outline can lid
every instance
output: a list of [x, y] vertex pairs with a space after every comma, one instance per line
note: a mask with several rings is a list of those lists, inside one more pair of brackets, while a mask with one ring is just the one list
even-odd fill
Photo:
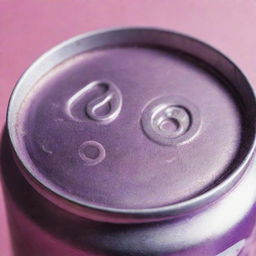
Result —
[[235, 183], [241, 175], [253, 152], [255, 139], [255, 100], [253, 92], [246, 79], [235, 65], [214, 49], [198, 41], [179, 34], [155, 29], [135, 29], [110, 30], [77, 37], [53, 49], [33, 64], [18, 83], [10, 101], [8, 116], [8, 127], [13, 146], [29, 180], [40, 185], [40, 191], [44, 193], [53, 192], [70, 203], [102, 212], [136, 215], [153, 218], [173, 215], [189, 210], [216, 199]]

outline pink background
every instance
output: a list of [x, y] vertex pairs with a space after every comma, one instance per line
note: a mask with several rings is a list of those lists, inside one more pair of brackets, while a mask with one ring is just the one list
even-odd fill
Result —
[[[128, 26], [143, 25], [167, 28], [191, 35], [209, 43], [222, 51], [237, 63], [255, 86], [256, 83], [256, 0], [250, 0], [144, 0], [0, 0], [0, 129], [2, 130], [4, 123], [8, 99], [16, 81], [25, 69], [39, 56], [48, 49], [64, 40], [76, 35], [90, 30], [120, 26]], [[0, 186], [0, 256], [11, 256], [3, 198]]]

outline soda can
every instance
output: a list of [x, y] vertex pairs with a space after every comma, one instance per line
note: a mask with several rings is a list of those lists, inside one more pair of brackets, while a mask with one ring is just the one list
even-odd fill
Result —
[[88, 33], [64, 42], [43, 55], [26, 71], [18, 82], [11, 97], [8, 109], [6, 128], [3, 136], [1, 161], [6, 204], [15, 256], [94, 256], [98, 255], [125, 256], [253, 256], [254, 229], [256, 218], [255, 124], [256, 112], [254, 92], [247, 79], [236, 65], [221, 53], [203, 42], [175, 32], [152, 28], [119, 28]]

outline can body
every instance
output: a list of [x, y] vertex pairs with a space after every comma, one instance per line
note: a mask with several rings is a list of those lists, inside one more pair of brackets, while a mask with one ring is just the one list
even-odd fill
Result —
[[[256, 177], [255, 167], [252, 162], [247, 174], [236, 188], [229, 194], [208, 208], [177, 219], [153, 224], [135, 224], [131, 225], [102, 223], [88, 220], [68, 213], [52, 204], [36, 192], [21, 175], [14, 163], [10, 151], [5, 151], [3, 155], [5, 159], [3, 174], [5, 196], [13, 243], [14, 256], [33, 255], [41, 256], [48, 255], [70, 255], [74, 256], [95, 255], [214, 255], [239, 255], [237, 254], [217, 254], [240, 242], [237, 247], [245, 249], [241, 256], [253, 256], [255, 252], [253, 245], [255, 241], [253, 234], [253, 229], [256, 220], [255, 193], [254, 181]], [[195, 244], [189, 245], [196, 236]], [[177, 241], [180, 248], [175, 248]], [[6, 150], [8, 146], [4, 145]]]
[[[135, 195], [131, 195], [131, 203], [121, 191], [108, 202], [104, 197], [104, 203], [109, 203], [110, 208], [102, 207], [102, 190], [101, 197], [93, 197], [100, 207], [89, 204], [85, 207], [71, 197], [66, 200], [64, 193], [62, 198], [55, 187], [50, 187], [36, 176], [29, 175], [23, 163], [22, 156], [14, 145], [13, 132], [20, 130], [16, 127], [12, 132], [9, 124], [2, 139], [2, 155], [1, 160], [5, 197], [15, 256], [31, 255], [42, 256], [48, 255], [79, 256], [110, 255], [140, 255], [183, 256], [202, 255], [217, 256], [253, 256], [254, 229], [256, 220], [256, 187], [254, 182], [256, 178], [255, 159], [252, 146], [247, 147], [247, 143], [241, 144], [244, 150], [237, 158], [244, 164], [238, 165], [234, 160], [234, 176], [230, 175], [233, 180], [224, 187], [225, 180], [229, 175], [223, 175], [218, 182], [211, 182], [215, 186], [219, 185], [218, 190], [204, 189], [191, 199], [189, 195], [186, 200], [169, 197], [168, 191], [168, 200], [173, 200], [170, 206], [158, 207], [162, 196], [154, 197], [154, 193], [148, 198], [157, 199], [157, 207], [153, 207], [152, 202], [146, 198], [143, 206], [139, 208], [141, 202], [137, 186], [132, 188], [137, 189]], [[200, 124], [199, 119], [205, 118], [202, 109], [200, 116], [197, 107], [181, 97], [165, 96], [149, 102], [142, 111], [142, 118], [139, 122], [140, 131], [144, 130], [145, 136], [141, 141], [148, 140], [151, 146], [157, 144], [157, 149], [172, 147], [176, 149], [192, 142], [195, 136], [202, 134], [204, 123]], [[110, 99], [111, 107], [114, 111], [97, 115], [93, 108], [99, 103], [92, 100], [87, 104], [87, 117], [97, 122], [97, 127], [106, 127], [116, 119], [124, 112], [126, 96], [124, 89], [119, 90], [110, 82], [103, 99], [98, 97], [99, 102]], [[90, 138], [79, 146], [79, 156], [84, 162], [83, 168], [98, 170], [94, 166], [100, 166], [108, 156], [107, 142], [100, 144]], [[67, 105], [72, 107], [68, 114], [74, 120], [81, 124], [81, 116], [73, 105], [86, 90], [70, 96]], [[157, 130], [161, 118], [168, 114], [168, 119], [178, 121], [178, 128], [167, 132], [163, 129]], [[240, 132], [245, 139], [253, 141], [255, 123], [253, 119], [248, 125], [245, 120], [246, 125], [245, 132]], [[81, 151], [86, 146], [95, 146], [98, 150], [97, 155], [90, 158]], [[254, 97], [250, 88], [244, 94], [250, 104], [254, 104]], [[134, 29], [119, 36], [130, 42]], [[53, 155], [52, 149], [44, 147], [43, 151], [48, 157]], [[162, 115], [160, 105], [168, 106], [168, 111]], [[226, 74], [234, 75], [231, 71], [220, 63], [220, 69], [227, 69]], [[235, 80], [241, 84], [246, 82], [236, 74]], [[65, 184], [64, 190], [68, 185], [71, 192], [76, 188], [70, 188], [74, 182]], [[151, 42], [149, 30], [143, 31], [139, 34], [148, 33], [147, 38]], [[138, 175], [131, 178], [133, 182], [142, 178]], [[180, 196], [179, 190], [174, 191], [174, 195]], [[131, 206], [128, 211], [125, 207], [125, 203]], [[162, 181], [156, 184], [160, 191], [161, 184]], [[109, 43], [110, 39], [105, 35], [104, 39]], [[186, 202], [177, 205], [176, 200]], [[175, 105], [168, 105], [169, 101], [175, 102]], [[54, 166], [58, 168], [59, 162], [54, 162]], [[200, 181], [195, 181], [195, 186], [199, 186]], [[89, 88], [93, 87], [95, 83], [89, 83]], [[177, 40], [178, 35], [174, 35], [173, 41]], [[81, 47], [78, 42], [81, 38], [76, 43], [77, 48]], [[93, 44], [97, 45], [98, 41], [94, 39]], [[218, 169], [218, 163], [213, 165]], [[13, 102], [17, 100], [13, 95]], [[190, 111], [186, 117], [186, 110]], [[67, 164], [62, 167], [69, 168]], [[103, 188], [105, 183], [100, 183]], [[203, 141], [207, 141], [208, 135]], [[110, 187], [116, 185], [110, 183]], [[168, 36], [164, 35], [162, 40]], [[212, 55], [209, 51], [208, 57]], [[94, 106], [90, 109], [90, 104]]]

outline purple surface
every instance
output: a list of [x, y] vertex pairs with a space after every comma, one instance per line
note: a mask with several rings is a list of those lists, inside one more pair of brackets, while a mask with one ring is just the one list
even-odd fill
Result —
[[[70, 60], [59, 66], [40, 81], [37, 88], [28, 96], [20, 113], [25, 116], [24, 125], [20, 118], [17, 133], [18, 140], [25, 144], [26, 157], [34, 173], [56, 192], [86, 203], [101, 206], [128, 209], [141, 209], [165, 206], [188, 199], [208, 189], [226, 172], [230, 172], [229, 167], [236, 155], [240, 145], [241, 135], [240, 117], [234, 101], [224, 85], [212, 75], [200, 67], [178, 55], [161, 50], [138, 47], [127, 47], [94, 51]], [[199, 109], [201, 125], [196, 136], [180, 145], [167, 146], [158, 144], [149, 139], [144, 133], [141, 127], [141, 119], [145, 108], [152, 100], [163, 96], [178, 95], [184, 99], [184, 105], [188, 99]], [[85, 111], [87, 105], [100, 91], [96, 89], [90, 93], [86, 93], [74, 103], [72, 117], [68, 113], [67, 101], [91, 82], [103, 80], [114, 82], [123, 95], [123, 105], [119, 116], [112, 122], [108, 124], [101, 124], [86, 116]], [[79, 152], [81, 145], [87, 141], [95, 141], [101, 144], [105, 149], [105, 158], [99, 163], [89, 167], [80, 156]]]
[[[254, 0], [243, 1], [239, 0], [213, 1], [198, 1], [194, 0], [184, 1], [155, 1], [151, 0], [138, 2], [109, 0], [104, 2], [100, 1], [67, 0], [57, 1], [36, 1], [0, 0], [0, 75], [0, 123], [3, 128], [7, 102], [12, 88], [20, 75], [31, 62], [50, 47], [74, 35], [98, 28], [127, 25], [146, 25], [159, 26], [183, 32], [194, 36], [213, 45], [227, 54], [242, 68], [252, 82], [256, 85], [256, 75], [255, 71], [256, 61], [255, 47], [256, 43], [255, 29], [256, 23], [256, 5]], [[0, 193], [0, 223], [1, 227], [0, 238], [0, 255], [10, 256], [8, 235], [2, 195]]]

